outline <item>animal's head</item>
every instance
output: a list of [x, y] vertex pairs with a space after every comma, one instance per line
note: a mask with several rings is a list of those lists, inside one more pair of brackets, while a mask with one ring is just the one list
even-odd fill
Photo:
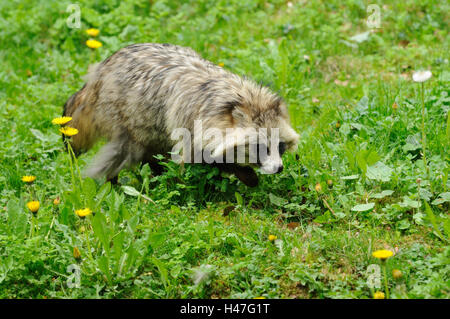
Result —
[[265, 87], [255, 85], [247, 90], [244, 90], [245, 94], [240, 94], [238, 98], [231, 102], [227, 106], [229, 111], [228, 122], [224, 141], [214, 147], [214, 156], [218, 157], [222, 156], [228, 164], [231, 161], [239, 165], [257, 168], [263, 173], [268, 174], [280, 173], [283, 169], [282, 155], [287, 151], [295, 151], [297, 147], [299, 136], [291, 126], [286, 105], [282, 99]]

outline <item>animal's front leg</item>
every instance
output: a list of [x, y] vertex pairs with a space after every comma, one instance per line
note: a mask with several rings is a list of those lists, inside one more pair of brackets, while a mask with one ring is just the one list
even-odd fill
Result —
[[235, 164], [220, 164], [219, 167], [222, 170], [229, 173], [233, 173], [237, 178], [247, 186], [250, 187], [255, 187], [257, 186], [259, 181], [257, 175], [253, 169], [253, 168], [246, 166], [242, 166]]
[[259, 181], [258, 177], [254, 170], [250, 167], [244, 166], [235, 165], [234, 172], [234, 173], [238, 179], [246, 185], [250, 187], [255, 187], [258, 185]]

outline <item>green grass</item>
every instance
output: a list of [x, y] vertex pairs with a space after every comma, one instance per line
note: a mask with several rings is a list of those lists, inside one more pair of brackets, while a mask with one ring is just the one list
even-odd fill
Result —
[[[285, 1], [234, 0], [230, 1], [80, 1], [82, 29], [70, 29], [66, 26], [68, 1], [1, 1], [0, 6], [0, 267], [0, 298], [247, 298], [372, 298], [375, 290], [368, 287], [368, 266], [380, 264], [371, 254], [378, 249], [390, 249], [396, 254], [387, 261], [390, 298], [450, 298], [449, 154], [450, 130], [449, 110], [448, 31], [450, 7], [446, 1], [381, 1], [381, 27], [360, 44], [349, 38], [367, 31], [366, 1], [292, 1], [292, 7]], [[68, 157], [51, 119], [61, 114], [64, 102], [82, 86], [89, 65], [101, 61], [120, 48], [138, 42], [167, 42], [191, 47], [206, 58], [234, 72], [268, 84], [287, 100], [294, 127], [301, 136], [298, 152], [284, 156], [285, 169], [280, 175], [260, 176], [260, 186], [251, 190], [232, 177], [223, 179], [218, 171], [207, 167], [187, 166], [183, 169], [170, 162], [166, 174], [153, 178], [147, 166], [121, 172], [118, 186], [88, 180], [73, 183]], [[425, 85], [426, 167], [422, 158], [422, 123], [421, 86], [410, 79], [413, 70], [430, 69], [434, 75]], [[85, 29], [98, 27], [103, 45], [98, 51], [87, 48]], [[67, 282], [71, 263], [81, 267], [80, 288], [69, 288]], [[26, 202], [34, 198], [42, 204], [35, 221], [27, 210]], [[73, 210], [90, 206], [96, 214], [81, 221]], [[78, 159], [81, 169], [91, 159], [98, 147]], [[38, 176], [31, 188], [20, 180], [23, 175]], [[399, 269], [403, 275], [399, 280], [392, 277], [392, 269]], [[81, 259], [74, 259], [74, 246], [80, 250]], [[269, 242], [268, 235], [275, 235], [277, 240]], [[61, 204], [52, 204], [58, 196]]]

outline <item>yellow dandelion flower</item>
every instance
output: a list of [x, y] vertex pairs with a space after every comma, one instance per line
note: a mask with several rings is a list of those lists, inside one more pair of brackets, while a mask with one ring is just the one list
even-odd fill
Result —
[[378, 250], [372, 253], [373, 258], [374, 257], [383, 260], [383, 261], [387, 259], [392, 256], [393, 256], [393, 252], [389, 250]]
[[255, 299], [266, 299], [266, 297], [262, 296], [258, 297], [253, 298]]
[[102, 43], [98, 41], [93, 39], [90, 39], [86, 41], [86, 44], [89, 48], [96, 49], [100, 48], [102, 45]]
[[378, 292], [375, 292], [373, 297], [375, 298], [373, 299], [385, 299], [385, 294], [383, 292], [379, 291], [377, 291]]
[[63, 127], [59, 129], [60, 132], [65, 135], [70, 137], [74, 135], [78, 134], [79, 131], [75, 128], [69, 127]]
[[36, 176], [23, 176], [21, 180], [26, 183], [31, 183], [35, 181], [36, 180]]
[[277, 236], [273, 235], [269, 235], [268, 238], [269, 241], [273, 241], [277, 239]]
[[394, 279], [398, 279], [402, 278], [403, 274], [402, 273], [399, 269], [393, 269], [392, 274], [392, 275]]
[[85, 31], [87, 35], [88, 34], [90, 36], [95, 37], [99, 34], [100, 30], [93, 28], [89, 28], [91, 29], [88, 29]]
[[73, 250], [73, 256], [75, 259], [79, 259], [81, 256], [81, 254], [78, 248], [76, 247], [74, 247]]
[[92, 212], [89, 208], [88, 208], [84, 208], [86, 209], [80, 209], [75, 211], [75, 214], [80, 217], [83, 218], [93, 213]]
[[26, 204], [28, 209], [33, 213], [37, 213], [40, 207], [40, 205], [39, 201], [31, 201]]
[[59, 117], [55, 118], [52, 120], [52, 124], [59, 125], [63, 125], [67, 123], [72, 120], [72, 117], [68, 117], [64, 116], [63, 117]]
[[224, 67], [224, 63], [223, 62], [219, 62], [218, 65], [218, 66], [223, 67]]

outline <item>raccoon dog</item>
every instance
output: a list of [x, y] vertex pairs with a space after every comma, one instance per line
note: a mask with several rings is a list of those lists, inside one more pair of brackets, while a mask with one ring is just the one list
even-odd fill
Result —
[[[167, 44], [144, 43], [131, 45], [118, 51], [101, 63], [90, 68], [85, 86], [66, 101], [63, 115], [73, 117], [69, 125], [78, 129], [79, 133], [72, 137], [71, 145], [77, 155], [90, 149], [99, 137], [108, 140], [85, 173], [94, 178], [105, 177], [109, 180], [116, 178], [121, 169], [142, 162], [149, 162], [152, 169], [156, 169], [154, 155], [160, 154], [167, 155], [179, 141], [170, 138], [176, 128], [184, 128], [194, 134], [191, 146], [193, 152], [200, 152], [209, 144], [210, 151], [218, 160], [212, 164], [227, 172], [233, 173], [248, 186], [256, 186], [259, 180], [253, 169], [258, 168], [264, 173], [277, 173], [283, 169], [281, 155], [286, 150], [296, 150], [299, 135], [291, 128], [286, 106], [282, 99], [267, 88], [232, 73], [202, 58], [193, 49]], [[220, 161], [228, 150], [242, 146], [246, 147], [247, 153], [250, 145], [254, 145], [259, 149], [269, 149], [264, 156], [258, 155], [257, 161], [238, 163], [231, 161]], [[226, 134], [227, 129], [236, 129], [231, 134], [234, 139], [214, 143], [205, 136], [195, 136], [194, 124], [200, 120], [203, 131], [212, 128]], [[255, 137], [254, 131], [263, 131], [267, 142], [261, 143]], [[269, 138], [276, 127], [278, 138], [276, 142]]]

